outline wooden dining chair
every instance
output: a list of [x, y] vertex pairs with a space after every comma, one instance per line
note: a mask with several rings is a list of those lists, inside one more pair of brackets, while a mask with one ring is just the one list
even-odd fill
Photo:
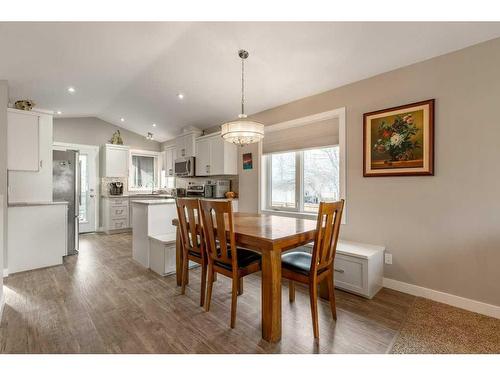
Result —
[[288, 253], [282, 256], [282, 277], [289, 280], [289, 296], [290, 302], [294, 302], [295, 296], [295, 287], [294, 282], [298, 282], [308, 284], [309, 288], [313, 330], [315, 339], [319, 339], [318, 314], [317, 304], [318, 294], [318, 284], [326, 278], [327, 282], [331, 311], [334, 320], [336, 320], [336, 310], [334, 288], [334, 261], [344, 203], [344, 199], [336, 202], [320, 202], [317, 220], [317, 227], [312, 254], [297, 251]]
[[199, 213], [199, 206], [198, 199], [188, 198], [177, 198], [176, 202], [182, 246], [183, 266], [182, 271], [181, 294], [185, 294], [185, 289], [188, 277], [188, 269], [189, 261], [195, 262], [201, 265], [201, 278], [200, 301], [200, 306], [204, 306], [205, 300], [206, 283], [207, 275], [207, 259], [201, 226], [201, 221]]
[[232, 203], [228, 201], [200, 200], [199, 203], [208, 260], [208, 285], [205, 306], [206, 311], [210, 311], [210, 306], [214, 276], [215, 272], [228, 277], [232, 279], [231, 328], [234, 328], [235, 324], [237, 304], [237, 297], [239, 293], [242, 278], [261, 269], [261, 255], [249, 250], [236, 247], [233, 219]]

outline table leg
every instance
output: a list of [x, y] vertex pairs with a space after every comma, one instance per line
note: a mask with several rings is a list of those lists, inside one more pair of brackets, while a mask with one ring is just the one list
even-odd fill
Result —
[[278, 249], [267, 250], [262, 252], [262, 335], [263, 339], [272, 342], [277, 342], [281, 340], [281, 251]]

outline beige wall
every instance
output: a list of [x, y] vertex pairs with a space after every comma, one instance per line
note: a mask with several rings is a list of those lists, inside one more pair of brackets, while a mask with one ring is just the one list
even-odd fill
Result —
[[[393, 264], [384, 266], [386, 277], [480, 301], [500, 305], [500, 156], [500, 125], [499, 114], [500, 92], [500, 38], [485, 43], [384, 74], [256, 114], [251, 117], [268, 125], [341, 107], [346, 107], [347, 124], [347, 183], [348, 223], [341, 228], [341, 237], [348, 240], [387, 245], [387, 251], [393, 253]], [[435, 129], [435, 177], [392, 177], [362, 178], [362, 113], [422, 100], [436, 98]], [[257, 190], [257, 180], [244, 182], [240, 179], [240, 189]], [[241, 193], [240, 205], [254, 205], [254, 201], [243, 203]], [[257, 199], [255, 194], [246, 197]]]
[[160, 151], [160, 143], [155, 141], [147, 140], [144, 136], [119, 127], [94, 117], [83, 117], [81, 118], [55, 118], [54, 121], [53, 133], [55, 142], [60, 142], [91, 145], [102, 145], [109, 142], [113, 134], [116, 130], [120, 130], [124, 144], [128, 145], [132, 148], [155, 151]]
[[[238, 158], [238, 168], [239, 190], [239, 199], [238, 208], [240, 212], [259, 212], [258, 201], [258, 195], [259, 191], [258, 186], [261, 157], [259, 156], [262, 152], [262, 144], [260, 141], [259, 143], [251, 144], [239, 147]], [[243, 170], [242, 159], [244, 153], [252, 153], [253, 165], [253, 169], [247, 170]]]
[[3, 297], [3, 279], [4, 259], [7, 253], [6, 249], [7, 243], [7, 116], [8, 90], [7, 81], [3, 80], [0, 80], [0, 199], [2, 200], [0, 203], [0, 232], [0, 312], [2, 308]]

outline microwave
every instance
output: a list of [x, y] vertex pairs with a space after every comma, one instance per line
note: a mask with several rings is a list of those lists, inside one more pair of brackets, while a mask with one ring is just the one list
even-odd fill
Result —
[[174, 164], [174, 173], [176, 177], [194, 177], [195, 175], [195, 158], [193, 157], [188, 157], [184, 158], [180, 158], [175, 160]]

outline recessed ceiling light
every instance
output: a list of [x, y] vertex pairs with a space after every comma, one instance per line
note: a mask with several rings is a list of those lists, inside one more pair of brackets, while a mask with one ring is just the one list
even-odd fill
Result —
[[156, 124], [154, 123], [151, 125], [154, 127], [156, 127]]
[[70, 93], [74, 93], [76, 91], [74, 87], [68, 87], [67, 91]]
[[123, 118], [121, 118], [120, 121], [123, 122], [126, 120]]
[[55, 112], [59, 115], [61, 115], [63, 113], [60, 111]]
[[181, 100], [184, 98], [184, 94], [180, 93], [177, 94], [178, 99], [182, 99]]

